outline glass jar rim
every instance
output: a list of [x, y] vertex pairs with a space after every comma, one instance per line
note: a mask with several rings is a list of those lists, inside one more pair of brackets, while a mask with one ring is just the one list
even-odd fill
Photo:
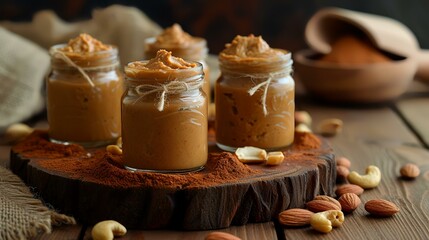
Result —
[[[68, 52], [62, 51], [61, 52], [67, 55], [74, 56], [82, 56], [80, 57], [89, 56], [93, 56], [107, 54], [117, 55], [118, 53], [118, 49], [116, 45], [107, 45], [111, 47], [111, 49], [98, 51], [92, 52]], [[56, 49], [56, 51], [60, 51], [60, 50], [59, 49], [63, 48], [68, 45], [65, 43], [61, 43], [63, 44], [57, 44], [50, 47], [49, 52], [52, 56], [52, 54]]]

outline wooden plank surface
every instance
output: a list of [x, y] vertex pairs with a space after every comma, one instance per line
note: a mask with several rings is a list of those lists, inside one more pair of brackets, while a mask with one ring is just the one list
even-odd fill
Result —
[[[120, 238], [122, 240], [144, 239], [147, 240], [162, 240], [166, 239], [171, 240], [200, 240], [204, 239], [207, 234], [215, 231], [136, 231], [130, 230], [125, 236]], [[255, 224], [248, 224], [244, 226], [235, 226], [225, 229], [215, 230], [229, 233], [239, 237], [243, 240], [269, 240], [278, 239], [272, 222], [267, 223]], [[86, 240], [90, 240], [92, 228], [88, 228], [83, 239]]]
[[[315, 127], [324, 118], [338, 117], [344, 121], [344, 128], [341, 134], [331, 139], [335, 152], [340, 156], [346, 156], [352, 160], [351, 169], [363, 173], [365, 168], [371, 164], [378, 166], [382, 173], [382, 183], [375, 189], [365, 191], [361, 198], [363, 203], [373, 198], [384, 198], [397, 204], [402, 211], [391, 218], [374, 218], [368, 215], [364, 208], [363, 204], [352, 214], [346, 215], [346, 219], [342, 227], [334, 230], [328, 234], [319, 234], [309, 227], [301, 228], [286, 228], [284, 232], [287, 239], [407, 239], [428, 239], [429, 227], [429, 160], [429, 152], [421, 146], [418, 140], [397, 115], [389, 107], [373, 109], [354, 109], [334, 108], [323, 106], [307, 105], [303, 104], [302, 108], [308, 110], [314, 118]], [[409, 162], [413, 162], [421, 166], [422, 175], [414, 181], [406, 181], [399, 177], [399, 170], [402, 165]]]
[[422, 139], [427, 147], [429, 146], [429, 98], [415, 98], [403, 99], [397, 103], [397, 107], [399, 111], [402, 115], [409, 123], [413, 129], [415, 131], [419, 134]]
[[82, 229], [82, 225], [75, 225], [73, 226], [64, 226], [54, 227], [52, 233], [48, 234], [43, 234], [34, 239], [35, 240], [78, 240]]

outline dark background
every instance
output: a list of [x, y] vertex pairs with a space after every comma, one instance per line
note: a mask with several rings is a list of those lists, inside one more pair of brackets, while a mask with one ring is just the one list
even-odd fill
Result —
[[44, 9], [52, 9], [63, 19], [69, 21], [82, 20], [90, 18], [92, 9], [108, 6], [112, 4], [120, 4], [138, 7], [162, 27], [167, 27], [176, 22], [182, 25], [184, 30], [195, 36], [200, 36], [207, 39], [210, 52], [216, 54], [223, 49], [225, 43], [230, 42], [236, 34], [247, 35], [251, 33], [262, 36], [272, 47], [282, 48], [295, 51], [306, 47], [303, 35], [306, 22], [317, 10], [324, 7], [333, 6], [390, 17], [403, 23], [414, 32], [422, 48], [429, 48], [429, 0], [190, 0], [186, 1], [174, 0], [136, 0], [132, 1], [96, 0], [92, 1], [78, 0], [43, 0], [39, 1], [23, 0], [0, 0], [0, 20], [23, 21], [30, 21], [36, 11]]

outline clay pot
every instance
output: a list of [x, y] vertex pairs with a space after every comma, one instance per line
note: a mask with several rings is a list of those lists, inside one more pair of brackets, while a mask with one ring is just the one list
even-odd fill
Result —
[[[429, 66], [428, 53], [422, 52], [414, 35], [406, 26], [395, 20], [385, 17], [336, 8], [327, 8], [319, 11], [308, 21], [305, 32], [305, 39], [312, 50], [305, 50], [295, 53], [295, 70], [297, 77], [304, 85], [309, 92], [325, 100], [358, 103], [373, 103], [391, 101], [405, 92], [409, 84], [416, 75], [423, 80], [429, 80], [429, 70], [425, 70], [424, 66]], [[321, 54], [328, 54], [331, 50], [331, 44], [342, 35], [353, 33], [364, 34], [374, 46], [387, 54], [393, 60], [388, 62], [357, 65], [340, 65], [333, 63], [317, 61]]]

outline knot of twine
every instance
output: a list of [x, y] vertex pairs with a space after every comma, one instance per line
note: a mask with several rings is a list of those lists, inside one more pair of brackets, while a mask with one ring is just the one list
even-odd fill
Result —
[[177, 94], [184, 93], [188, 91], [195, 90], [199, 89], [203, 83], [203, 78], [201, 75], [197, 75], [197, 76], [182, 80], [174, 80], [164, 84], [144, 84], [136, 86], [135, 89], [136, 94], [141, 97], [135, 101], [137, 101], [141, 98], [150, 94], [154, 94], [155, 93], [159, 94], [159, 100], [157, 106], [158, 111], [163, 111], [166, 103], [168, 94]]
[[115, 67], [120, 64], [118, 63], [120, 62], [116, 62], [112, 64], [94, 67], [80, 67], [63, 52], [55, 49], [51, 51], [51, 56], [54, 58], [60, 59], [70, 66], [78, 70], [86, 80], [93, 88], [95, 85], [92, 80], [86, 72], [87, 71], [101, 70], [107, 68]]
[[256, 92], [258, 90], [262, 88], [263, 86], [263, 93], [261, 97], [262, 107], [265, 117], [268, 113], [266, 102], [268, 91], [269, 86], [274, 79], [281, 77], [290, 75], [292, 71], [292, 67], [289, 67], [282, 71], [266, 74], [265, 77], [263, 75], [265, 74], [250, 75], [246, 75], [246, 77], [250, 77], [251, 79], [264, 78], [268, 76], [267, 80], [264, 81], [249, 89], [248, 92], [250, 96], [253, 96]]

